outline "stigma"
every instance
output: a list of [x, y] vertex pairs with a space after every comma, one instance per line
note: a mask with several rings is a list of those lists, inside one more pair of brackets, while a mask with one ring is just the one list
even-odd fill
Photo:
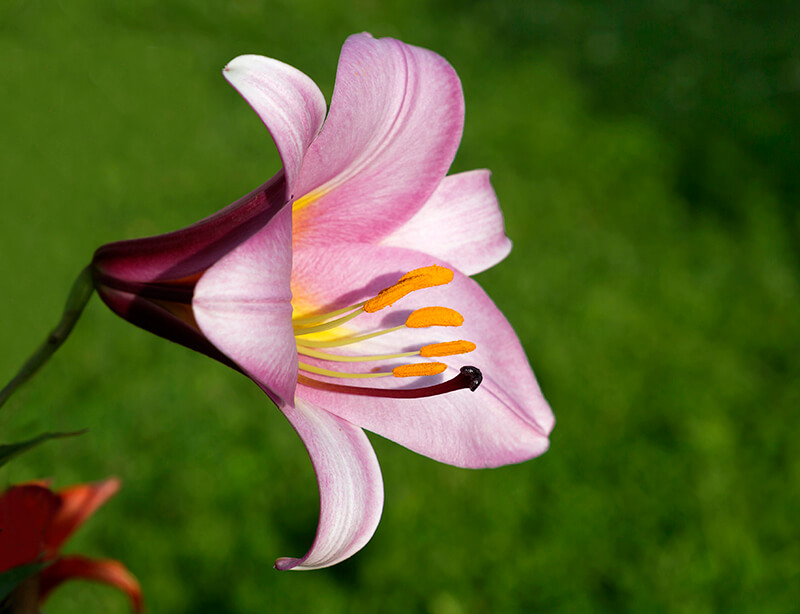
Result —
[[[403, 398], [418, 398], [442, 394], [465, 388], [475, 391], [483, 378], [477, 367], [462, 367], [458, 375], [449, 380], [420, 388], [402, 388], [357, 386], [334, 383], [329, 380], [367, 380], [375, 378], [424, 378], [443, 374], [448, 368], [444, 362], [423, 360], [469, 353], [476, 349], [476, 344], [466, 340], [433, 338], [416, 349], [378, 354], [362, 353], [338, 353], [339, 349], [356, 350], [369, 340], [407, 328], [420, 329], [462, 326], [464, 317], [453, 309], [441, 306], [430, 306], [417, 309], [409, 314], [402, 325], [354, 334], [346, 325], [363, 314], [372, 314], [392, 307], [395, 303], [411, 293], [450, 283], [454, 278], [452, 270], [442, 266], [433, 265], [409, 271], [394, 284], [382, 290], [370, 299], [350, 306], [325, 313], [293, 317], [292, 321], [299, 360], [299, 384], [333, 392], [380, 397]], [[345, 370], [344, 363], [379, 363], [370, 370]], [[380, 362], [388, 365], [382, 368]], [[402, 359], [403, 364], [395, 364]], [[330, 379], [321, 380], [319, 376]]]

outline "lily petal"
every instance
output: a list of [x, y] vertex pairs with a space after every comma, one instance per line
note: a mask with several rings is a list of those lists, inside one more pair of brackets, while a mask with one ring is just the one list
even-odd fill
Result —
[[60, 503], [46, 534], [46, 545], [52, 554], [57, 552], [69, 536], [78, 528], [101, 506], [119, 490], [121, 484], [118, 478], [110, 478], [99, 482], [78, 485], [61, 490], [57, 493]]
[[290, 285], [292, 261], [291, 238], [291, 208], [285, 208], [261, 231], [217, 262], [197, 282], [192, 305], [197, 324], [208, 339], [252, 378], [263, 385], [272, 400], [279, 404], [292, 402], [297, 379], [297, 354], [291, 322], [292, 311]]
[[[135, 293], [118, 291], [106, 286], [100, 286], [97, 291], [106, 305], [114, 312], [136, 326], [210, 357], [236, 369], [235, 364], [214, 346], [191, 319], [186, 317], [187, 310], [191, 315], [190, 306], [172, 304], [168, 306], [147, 299]], [[179, 315], [172, 311], [179, 308], [183, 313]]]
[[374, 39], [368, 33], [348, 37], [342, 49], [329, 115], [319, 136], [308, 150], [294, 193], [300, 199], [295, 202], [295, 245], [323, 245], [341, 242], [374, 242], [405, 222], [424, 204], [444, 177], [452, 162], [462, 135], [464, 115], [464, 101], [460, 82], [453, 68], [438, 54], [388, 38]]
[[[273, 216], [286, 204], [286, 185], [283, 170], [266, 183], [222, 210], [186, 228], [173, 232], [152, 237], [117, 242], [103, 245], [96, 251], [92, 262], [96, 284], [101, 295], [103, 287], [110, 285], [118, 290], [123, 290], [135, 293], [141, 290], [141, 285], [146, 282], [163, 282], [186, 279], [188, 284], [191, 277], [200, 274], [225, 254], [249, 238], [268, 223]], [[119, 282], [131, 282], [132, 287], [121, 287]]]
[[490, 172], [486, 170], [475, 170], [446, 177], [422, 208], [409, 220], [382, 240], [381, 244], [408, 248], [430, 254], [440, 260], [448, 263], [467, 275], [474, 275], [491, 267], [503, 260], [511, 251], [511, 242], [505, 234], [503, 218], [495, 192], [490, 183]]
[[267, 127], [278, 149], [286, 175], [288, 196], [292, 193], [294, 183], [300, 171], [306, 151], [322, 127], [326, 112], [326, 102], [323, 94], [310, 78], [297, 69], [277, 60], [255, 55], [243, 55], [234, 59], [225, 67], [223, 74], [252, 107]]
[[40, 572], [40, 604], [48, 598], [52, 591], [66, 581], [74, 579], [80, 579], [94, 581], [106, 584], [119, 589], [129, 597], [134, 612], [141, 612], [143, 607], [142, 592], [138, 581], [124, 565], [115, 560], [101, 560], [75, 555], [60, 558]]
[[[342, 394], [299, 385], [296, 394], [348, 421], [439, 461], [466, 467], [491, 467], [522, 461], [544, 453], [549, 444], [547, 436], [554, 425], [553, 415], [539, 388], [521, 345], [509, 323], [477, 283], [456, 270], [453, 282], [447, 285], [418, 291], [405, 297], [393, 307], [371, 314], [363, 314], [346, 324], [352, 333], [358, 334], [402, 324], [411, 310], [427, 306], [444, 306], [460, 311], [466, 322], [459, 328], [406, 328], [347, 348], [352, 352], [369, 355], [414, 350], [431, 343], [460, 339], [473, 341], [478, 347], [471, 353], [434, 359], [452, 367], [443, 377], [453, 376], [461, 366], [474, 365], [483, 371], [483, 384], [474, 392], [463, 390], [424, 399], [390, 399]], [[317, 305], [326, 311], [367, 299], [408, 271], [435, 263], [435, 259], [418, 252], [397, 248], [361, 245], [357, 246], [339, 246], [335, 251], [323, 249], [296, 250], [294, 258], [293, 289], [296, 303], [306, 311], [310, 305]], [[369, 386], [396, 387], [405, 383], [390, 377], [367, 380]], [[367, 371], [363, 363], [335, 363], [338, 370]], [[436, 377], [425, 377], [409, 383], [410, 387], [426, 386], [436, 381]], [[397, 364], [380, 364], [380, 371], [387, 370]], [[354, 291], [343, 294], [343, 288], [349, 286]]]
[[10, 488], [0, 496], [0, 573], [19, 566], [33, 563], [41, 559], [45, 553], [45, 529], [50, 523], [59, 505], [58, 497], [43, 485], [27, 484]]
[[361, 429], [307, 402], [299, 400], [294, 406], [284, 406], [282, 410], [303, 441], [310, 455], [319, 486], [320, 500], [320, 516], [316, 537], [309, 551], [301, 558], [279, 558], [274, 566], [280, 570], [307, 570], [331, 566], [353, 555], [367, 543], [375, 532], [381, 516], [383, 504], [383, 483], [379, 465], [371, 444]]

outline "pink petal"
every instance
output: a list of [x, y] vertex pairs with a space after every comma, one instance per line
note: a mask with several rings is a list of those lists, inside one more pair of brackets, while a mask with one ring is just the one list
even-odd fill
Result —
[[232, 60], [224, 69], [223, 74], [253, 108], [267, 127], [277, 147], [285, 170], [289, 195], [293, 190], [293, 186], [301, 167], [306, 151], [319, 132], [325, 118], [326, 110], [325, 98], [313, 81], [299, 70], [277, 60], [255, 55], [243, 55]]
[[444, 177], [453, 160], [461, 138], [464, 114], [464, 103], [460, 82], [453, 68], [438, 54], [388, 38], [374, 40], [368, 33], [348, 37], [342, 49], [330, 111], [322, 131], [308, 150], [294, 193], [295, 198], [311, 194], [317, 201], [297, 209], [295, 216], [295, 245], [328, 244], [339, 242], [375, 242], [409, 219], [427, 200]]
[[[431, 343], [462, 339], [474, 342], [478, 349], [468, 354], [433, 359], [451, 366], [443, 376], [448, 380], [463, 365], [474, 365], [483, 372], [483, 384], [474, 392], [463, 390], [424, 399], [382, 399], [336, 393], [299, 385], [296, 396], [311, 402], [352, 423], [379, 434], [436, 460], [464, 467], [487, 467], [519, 462], [543, 453], [549, 445], [547, 436], [553, 425], [553, 414], [542, 395], [516, 334], [492, 301], [474, 281], [456, 271], [454, 281], [448, 285], [421, 290], [404, 297], [394, 307], [357, 317], [345, 326], [353, 332], [368, 332], [402, 324], [411, 310], [426, 306], [445, 306], [459, 311], [465, 318], [464, 326], [405, 329], [343, 348], [340, 352], [367, 355], [414, 350]], [[313, 304], [331, 310], [369, 298], [410, 270], [435, 263], [436, 259], [417, 252], [393, 247], [363, 246], [339, 246], [336, 250], [308, 249], [295, 251], [293, 282], [296, 305], [307, 311]], [[424, 360], [419, 357], [371, 363], [325, 363], [325, 367], [345, 371], [388, 371], [399, 364]], [[435, 376], [408, 381], [388, 377], [362, 380], [364, 386], [393, 387], [422, 387], [439, 381]], [[345, 383], [359, 385], [359, 380], [349, 380]]]
[[495, 193], [490, 182], [490, 172], [486, 170], [475, 170], [446, 177], [426, 203], [410, 220], [383, 239], [382, 244], [408, 248], [427, 253], [442, 261], [446, 262], [468, 275], [474, 275], [491, 267], [503, 260], [511, 250], [511, 242], [505, 234], [503, 219]]
[[88, 580], [102, 583], [117, 588], [126, 594], [130, 598], [132, 609], [136, 612], [142, 612], [143, 602], [141, 587], [136, 579], [125, 566], [115, 560], [99, 560], [77, 555], [60, 558], [41, 572], [40, 577], [40, 603], [44, 602], [49, 596], [52, 591], [66, 581], [74, 579]]
[[279, 558], [274, 565], [279, 570], [295, 569], [300, 570], [315, 569], [331, 566], [351, 556], [362, 548], [372, 537], [380, 520], [383, 504], [383, 484], [379, 465], [371, 444], [361, 429], [307, 402], [300, 401], [294, 406], [285, 406], [282, 410], [302, 439], [310, 455], [319, 486], [320, 498], [320, 516], [316, 537], [309, 551], [301, 558]]
[[[190, 306], [179, 304], [169, 304], [169, 310], [165, 304], [152, 301], [132, 293], [120, 291], [101, 285], [96, 288], [99, 295], [105, 304], [114, 312], [134, 325], [198, 352], [202, 353], [231, 367], [236, 368], [229, 358], [220, 352], [199, 329], [194, 321]], [[178, 309], [185, 313], [178, 315], [174, 312]]]
[[286, 203], [286, 185], [282, 171], [267, 183], [218, 212], [186, 228], [158, 236], [112, 243], [100, 247], [94, 255], [93, 266], [97, 286], [104, 286], [104, 277], [136, 283], [180, 280], [200, 274], [225, 254], [263, 228]]
[[265, 386], [271, 398], [277, 403], [292, 403], [297, 379], [297, 354], [291, 320], [292, 312], [290, 287], [291, 265], [291, 208], [285, 208], [260, 232], [221, 259], [200, 278], [194, 291], [193, 310], [197, 323], [204, 334], [217, 348], [235, 362], [249, 376]]
[[51, 553], [58, 551], [66, 540], [101, 506], [119, 490], [121, 482], [115, 477], [98, 482], [73, 486], [62, 490], [57, 493], [60, 500], [60, 505], [46, 534], [46, 544]]

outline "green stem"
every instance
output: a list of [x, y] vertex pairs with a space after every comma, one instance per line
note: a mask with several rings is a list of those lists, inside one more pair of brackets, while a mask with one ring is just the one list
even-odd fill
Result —
[[0, 392], [0, 408], [15, 391], [38, 371], [64, 342], [72, 331], [94, 290], [91, 272], [88, 266], [80, 274], [73, 285], [67, 300], [61, 320], [44, 342], [27, 361], [16, 375]]
[[39, 586], [40, 582], [38, 573], [36, 573], [21, 582], [11, 593], [6, 600], [0, 603], [0, 614], [39, 614]]

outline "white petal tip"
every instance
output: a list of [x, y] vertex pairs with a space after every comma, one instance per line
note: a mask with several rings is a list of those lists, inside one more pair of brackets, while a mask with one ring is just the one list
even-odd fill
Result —
[[281, 64], [279, 61], [253, 54], [244, 54], [236, 57], [227, 63], [223, 69], [223, 73], [228, 73], [245, 70], [246, 71], [251, 70], [249, 71], [255, 70], [264, 65]]

